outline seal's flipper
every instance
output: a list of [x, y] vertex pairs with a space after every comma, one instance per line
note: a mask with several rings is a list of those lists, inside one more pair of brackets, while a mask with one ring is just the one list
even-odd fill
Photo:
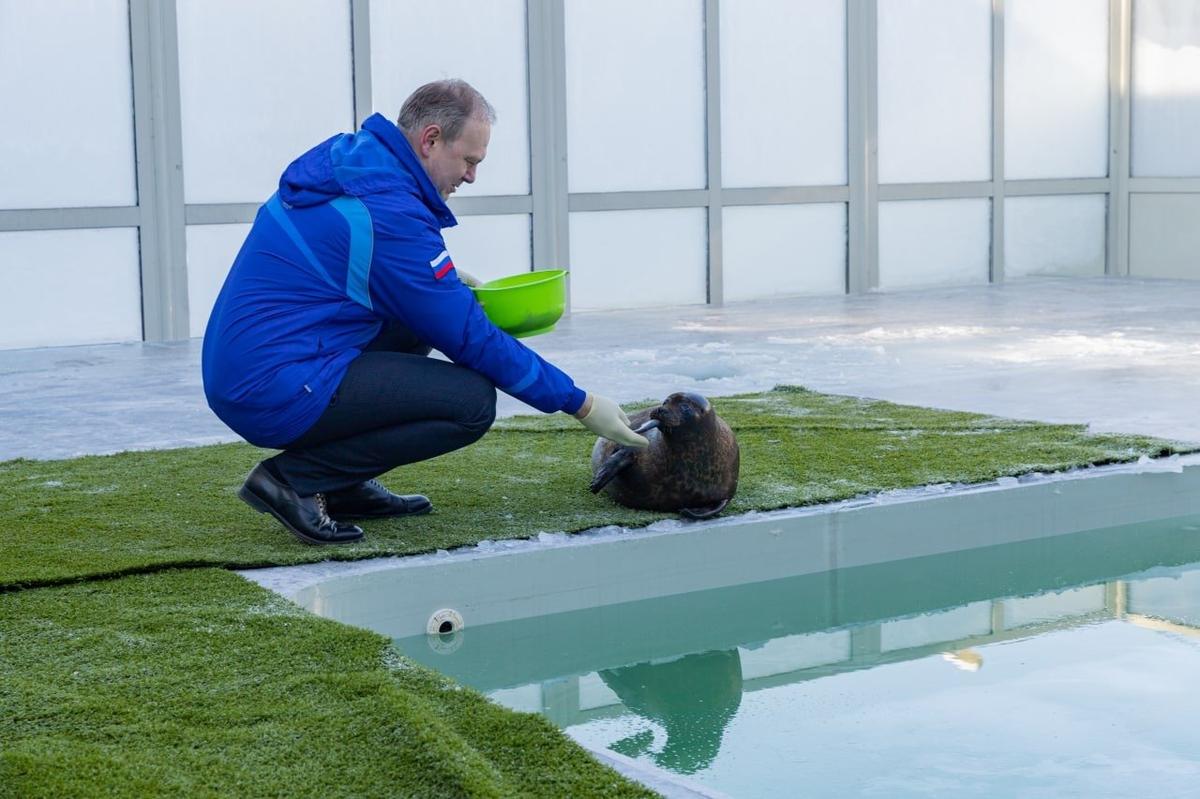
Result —
[[609, 456], [599, 467], [590, 485], [591, 493], [597, 493], [602, 489], [624, 469], [634, 462], [635, 456], [635, 450], [627, 447], [622, 447]]
[[678, 511], [681, 515], [689, 519], [700, 520], [714, 517], [723, 511], [729, 503], [729, 499], [724, 499], [719, 502], [711, 506], [698, 508], [682, 508]]
[[652, 429], [656, 429], [660, 427], [660, 421], [651, 418], [639, 426], [634, 432], [643, 435], [647, 433]]
[[[636, 450], [629, 447], [621, 447], [614, 452], [600, 465], [590, 485], [591, 493], [597, 493], [601, 490], [624, 469], [628, 467], [635, 459]], [[650, 419], [641, 424], [634, 432], [643, 435], [661, 426], [657, 420]]]

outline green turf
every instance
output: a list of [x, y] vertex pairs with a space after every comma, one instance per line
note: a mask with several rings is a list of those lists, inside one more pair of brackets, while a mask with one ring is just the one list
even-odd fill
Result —
[[388, 639], [310, 615], [230, 572], [195, 568], [0, 595], [0, 797], [144, 796], [231, 797], [359, 797], [382, 796], [495, 797], [640, 797], [654, 795], [602, 767], [540, 716], [510, 712], [434, 673], [391, 654]]
[[[309, 615], [219, 567], [270, 565], [428, 551], [547, 531], [574, 531], [607, 524], [642, 526], [664, 515], [627, 510], [587, 492], [592, 436], [567, 417], [508, 419], [468, 450], [399, 470], [385, 479], [394, 489], [426, 492], [438, 508], [428, 517], [366, 524], [367, 540], [351, 547], [315, 548], [298, 543], [271, 519], [248, 510], [234, 495], [245, 474], [264, 453], [242, 444], [53, 461], [0, 462], [0, 507], [7, 523], [0, 550], [0, 796], [571, 796], [634, 796], [646, 793], [598, 764], [541, 718], [507, 711], [393, 654], [385, 639]], [[826, 502], [879, 491], [936, 483], [961, 483], [1195, 450], [1189, 445], [1136, 436], [1090, 435], [1080, 426], [1040, 424], [783, 389], [713, 401], [736, 431], [742, 448], [741, 486], [729, 513]]]
[[[500, 423], [476, 445], [434, 460], [401, 468], [384, 479], [395, 490], [426, 493], [436, 505], [433, 515], [369, 523], [363, 543], [336, 547], [307, 547], [290, 536], [270, 517], [253, 513], [235, 494], [247, 471], [266, 453], [242, 444], [51, 461], [0, 462], [0, 508], [5, 509], [6, 531], [0, 542], [0, 590], [179, 566], [251, 566], [415, 553], [472, 544], [483, 538], [523, 537], [543, 531], [576, 531], [602, 525], [642, 526], [664, 515], [625, 509], [589, 492], [589, 457], [594, 437], [573, 420], [559, 415], [517, 418]], [[714, 404], [737, 432], [742, 451], [741, 484], [728, 513], [819, 503], [895, 488], [945, 482], [975, 482], [1037, 470], [1048, 471], [1182, 451], [1182, 446], [1145, 437], [1087, 434], [1081, 426], [1040, 424], [826, 395], [794, 389], [714, 400]]]

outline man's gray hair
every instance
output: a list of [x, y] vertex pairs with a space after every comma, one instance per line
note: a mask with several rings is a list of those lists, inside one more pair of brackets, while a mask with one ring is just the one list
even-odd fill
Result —
[[475, 118], [493, 125], [497, 115], [491, 104], [471, 85], [460, 79], [446, 79], [425, 84], [413, 92], [404, 103], [399, 113], [398, 126], [408, 135], [416, 134], [432, 123], [438, 125], [447, 141], [452, 143], [461, 135], [468, 119]]

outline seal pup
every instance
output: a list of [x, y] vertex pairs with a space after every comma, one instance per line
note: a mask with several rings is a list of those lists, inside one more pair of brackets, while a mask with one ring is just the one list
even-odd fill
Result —
[[591, 460], [594, 476], [590, 488], [594, 494], [605, 488], [610, 497], [622, 505], [640, 509], [678, 512], [687, 518], [702, 519], [716, 516], [726, 507], [736, 492], [739, 470], [739, 449], [735, 436], [725, 421], [719, 417], [705, 397], [689, 391], [671, 394], [660, 406], [633, 414], [629, 425], [650, 441], [645, 449], [626, 448], [600, 437], [594, 446]]

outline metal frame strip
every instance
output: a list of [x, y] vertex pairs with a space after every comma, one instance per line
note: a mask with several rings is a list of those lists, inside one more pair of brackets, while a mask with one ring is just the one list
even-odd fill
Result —
[[1131, 41], [1132, 33], [1131, 0], [1109, 0], [1109, 153], [1108, 174], [1110, 182], [1107, 222], [1106, 275], [1129, 275], [1129, 225], [1130, 141]]
[[1027, 179], [1006, 181], [1004, 191], [1007, 196], [1031, 196], [1089, 194], [1107, 194], [1110, 190], [1111, 180], [1104, 178], [1055, 179]]
[[1005, 143], [1005, 10], [1004, 0], [992, 0], [992, 28], [991, 32], [992, 84], [991, 236], [990, 244], [989, 279], [991, 283], [1003, 283], [1005, 276]]
[[707, 300], [709, 304], [721, 306], [724, 302], [723, 247], [723, 226], [721, 112], [720, 31], [720, 0], [705, 0], [704, 10], [705, 50], [705, 97], [707, 176]]
[[351, 50], [354, 120], [356, 129], [372, 113], [373, 103], [371, 78], [372, 74], [370, 24], [370, 0], [351, 0], [350, 6], [351, 22]]
[[744, 188], [726, 188], [721, 191], [722, 205], [726, 207], [733, 206], [827, 203], [845, 203], [849, 201], [850, 191], [848, 186], [835, 186]]
[[480, 196], [452, 198], [449, 205], [456, 216], [508, 214], [530, 214], [533, 210], [533, 201], [529, 195], [487, 195]]
[[848, 180], [847, 235], [848, 243], [846, 291], [851, 294], [862, 294], [878, 286], [879, 265], [878, 216], [879, 190], [878, 177], [878, 103], [877, 0], [847, 0], [847, 112]]
[[707, 189], [579, 193], [569, 194], [568, 209], [572, 211], [601, 211], [707, 207], [712, 193]]
[[0, 210], [0, 232], [127, 227], [136, 227], [141, 224], [142, 212], [137, 206], [94, 207]]
[[[569, 268], [569, 219], [568, 212], [564, 0], [527, 0], [527, 31], [531, 193], [530, 198], [532, 268]], [[570, 294], [568, 290], [566, 312], [570, 312]]]
[[995, 189], [993, 181], [962, 181], [964, 182], [910, 183], [881, 184], [876, 188], [879, 201], [985, 198], [993, 196]]
[[130, 34], [134, 105], [134, 124], [140, 228], [143, 340], [150, 341], [178, 340], [190, 336], [184, 207], [182, 133], [176, 0], [130, 0]]
[[1130, 176], [1125, 184], [1129, 194], [1144, 193], [1200, 193], [1200, 178], [1165, 178], [1149, 177], [1139, 178]]
[[185, 208], [185, 221], [187, 225], [235, 224], [253, 222], [261, 203], [221, 203], [217, 204], [188, 204]]

